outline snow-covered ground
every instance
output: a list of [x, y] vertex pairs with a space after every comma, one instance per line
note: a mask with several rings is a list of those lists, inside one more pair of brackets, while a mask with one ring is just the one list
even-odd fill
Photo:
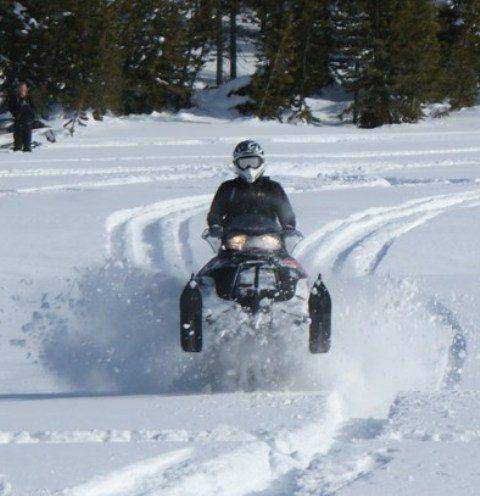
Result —
[[[0, 474], [0, 494], [85, 496], [194, 495], [445, 495], [478, 494], [480, 449], [480, 349], [478, 341], [480, 253], [480, 108], [469, 109], [444, 119], [367, 131], [345, 125], [295, 126], [246, 120], [224, 120], [195, 113], [105, 119], [28, 155], [0, 151], [0, 268]], [[295, 253], [312, 275], [321, 271], [332, 294], [334, 306], [333, 350], [328, 356], [310, 356], [301, 338], [277, 360], [290, 364], [272, 388], [247, 394], [221, 381], [243, 357], [230, 357], [229, 366], [205, 356], [185, 357], [177, 347], [177, 297], [187, 277], [210, 258], [209, 248], [200, 240], [210, 199], [220, 181], [230, 177], [229, 158], [234, 144], [249, 136], [260, 140], [268, 152], [269, 174], [287, 187], [305, 238]], [[337, 104], [317, 103], [316, 112], [331, 111]]]

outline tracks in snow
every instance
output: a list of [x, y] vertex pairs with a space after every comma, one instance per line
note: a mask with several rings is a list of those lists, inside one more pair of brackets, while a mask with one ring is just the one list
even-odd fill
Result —
[[[316, 422], [301, 429], [266, 434], [244, 433], [234, 446], [213, 446], [207, 443], [203, 449], [183, 450], [132, 466], [64, 492], [65, 496], [92, 494], [106, 496], [231, 494], [240, 496], [268, 490], [268, 494], [285, 494], [281, 491], [275, 492], [276, 485], [284, 488], [299, 478], [304, 482], [310, 477], [317, 488], [326, 494], [330, 494], [390, 461], [382, 452], [359, 456], [345, 448], [328, 452], [334, 444], [338, 428], [344, 420], [339, 410], [334, 410], [332, 415], [325, 415], [326, 424]], [[392, 245], [400, 236], [453, 208], [480, 206], [480, 190], [421, 198], [391, 207], [372, 208], [327, 225], [306, 238], [298, 251], [298, 257], [316, 267], [328, 268], [337, 273], [349, 272], [358, 276], [374, 274]], [[188, 245], [189, 223], [192, 217], [206, 209], [211, 199], [209, 194], [190, 198], [179, 198], [113, 213], [106, 221], [109, 254], [115, 259], [151, 270], [182, 271], [185, 275], [198, 266]], [[438, 302], [432, 301], [430, 311], [443, 325], [452, 329], [452, 344], [443, 383], [446, 388], [455, 387], [460, 380], [466, 354], [466, 331], [461, 327], [455, 314]], [[178, 432], [158, 432], [147, 434], [135, 432], [106, 432], [98, 432], [98, 442], [123, 441], [174, 440], [201, 444], [202, 438]], [[40, 435], [39, 442], [54, 442], [59, 439], [71, 439], [76, 436], [94, 439], [94, 433], [57, 433], [51, 437]], [[5, 442], [14, 442], [19, 438], [8, 434]], [[128, 485], [117, 485], [115, 480], [129, 480]], [[245, 478], [243, 473], [252, 473], [253, 477]], [[211, 433], [209, 441], [216, 438]]]
[[[355, 276], [362, 276], [374, 274], [396, 239], [453, 208], [472, 208], [480, 205], [480, 190], [415, 199], [392, 207], [372, 208], [352, 215], [346, 219], [333, 222], [323, 227], [306, 238], [297, 251], [297, 256], [318, 270], [330, 269], [333, 273], [340, 274], [349, 269], [349, 273]], [[460, 383], [467, 354], [467, 339], [468, 331], [462, 327], [456, 314], [440, 302], [432, 298], [428, 306], [429, 314], [452, 332], [452, 340], [449, 350], [448, 364], [443, 379], [443, 386], [447, 388], [455, 387]]]
[[72, 430], [22, 431], [0, 431], [0, 445], [21, 444], [71, 444], [138, 443], [160, 443], [164, 442], [204, 444], [214, 442], [222, 443], [247, 442], [256, 439], [250, 432], [234, 429], [228, 429], [221, 426], [215, 429], [192, 432], [182, 429], [142, 429], [138, 430], [104, 429]]
[[[290, 473], [304, 471], [315, 457], [326, 454], [334, 442], [337, 430], [343, 420], [342, 406], [335, 394], [326, 399], [324, 421], [309, 423], [295, 429], [251, 433], [251, 439], [233, 444], [215, 445], [175, 451], [156, 458], [143, 461], [76, 487], [63, 491], [62, 496], [152, 496], [156, 495], [169, 496], [203, 496], [220, 495], [239, 496], [257, 494], [272, 487], [277, 482], [282, 482]], [[122, 485], [117, 481], [125, 481]]]
[[391, 207], [372, 208], [356, 213], [345, 219], [332, 222], [314, 232], [303, 241], [296, 251], [297, 256], [316, 269], [329, 269], [336, 273], [341, 273], [348, 266], [352, 275], [371, 275], [376, 271], [396, 239], [417, 227], [440, 215], [450, 209], [457, 207], [474, 207], [480, 205], [480, 190], [476, 189], [471, 191], [416, 199]]
[[162, 201], [151, 205], [118, 211], [109, 216], [106, 222], [106, 227], [108, 239], [107, 250], [110, 258], [148, 270], [160, 270], [176, 275], [180, 272], [186, 275], [196, 270], [195, 258], [188, 241], [189, 221], [192, 217], [206, 209], [213, 195], [199, 195], [199, 196], [179, 198]]
[[[346, 219], [333, 222], [323, 227], [306, 238], [296, 251], [297, 256], [317, 268], [331, 267], [336, 272], [341, 272], [347, 264], [354, 262], [354, 275], [364, 275], [374, 273], [387, 253], [395, 239], [453, 207], [478, 205], [480, 201], [480, 191], [475, 191], [417, 199], [392, 207], [373, 208], [353, 215]], [[140, 207], [119, 210], [110, 215], [106, 222], [107, 240], [107, 254], [113, 259], [145, 269], [160, 270], [176, 273], [180, 271], [187, 275], [198, 268], [188, 240], [190, 219], [208, 208], [212, 195], [199, 195], [192, 197], [175, 198]]]

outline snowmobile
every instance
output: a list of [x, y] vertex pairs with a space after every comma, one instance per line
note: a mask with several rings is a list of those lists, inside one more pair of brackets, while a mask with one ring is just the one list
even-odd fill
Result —
[[203, 325], [215, 319], [210, 310], [204, 311], [204, 302], [213, 299], [224, 304], [214, 306], [222, 313], [238, 309], [252, 319], [252, 326], [262, 332], [268, 332], [268, 326], [253, 326], [253, 321], [271, 322], [270, 318], [278, 308], [288, 314], [293, 304], [293, 320], [296, 324], [308, 326], [309, 349], [311, 353], [326, 353], [330, 350], [331, 327], [331, 297], [319, 274], [309, 292], [307, 274], [299, 263], [290, 255], [302, 236], [298, 231], [283, 231], [276, 222], [250, 215], [245, 215], [236, 219], [217, 237], [212, 236], [209, 230], [204, 231], [202, 238], [208, 242], [217, 255], [196, 274], [192, 274], [180, 297], [180, 340], [182, 349], [186, 352], [197, 353], [203, 350]]

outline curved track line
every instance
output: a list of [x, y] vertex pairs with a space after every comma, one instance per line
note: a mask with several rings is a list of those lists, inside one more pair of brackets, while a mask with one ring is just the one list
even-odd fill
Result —
[[477, 206], [480, 199], [480, 189], [466, 192], [415, 199], [393, 207], [372, 208], [352, 215], [346, 219], [330, 223], [308, 236], [299, 247], [296, 253], [299, 258], [313, 261], [315, 268], [322, 267], [329, 267], [335, 271], [341, 271], [349, 259], [355, 254], [354, 274], [359, 275], [371, 274], [376, 270], [386, 254], [389, 248], [398, 237], [441, 214], [451, 208], [461, 206]]
[[162, 253], [153, 261], [157, 267], [167, 267], [176, 274], [180, 272], [187, 276], [198, 269], [195, 265], [193, 253], [190, 249], [188, 226], [189, 220], [193, 217], [202, 212], [207, 208], [207, 202], [201, 202], [199, 205], [195, 204], [190, 208], [180, 210], [165, 217], [159, 222], [159, 236], [152, 239], [153, 244], [160, 242]]
[[34, 194], [63, 193], [61, 192], [80, 192], [99, 189], [125, 186], [150, 183], [154, 181], [155, 177], [143, 176], [131, 176], [133, 177], [119, 178], [115, 178], [102, 181], [91, 181], [72, 183], [63, 183], [43, 186], [5, 189], [0, 189], [0, 196], [10, 196]]
[[179, 270], [188, 273], [191, 267], [192, 257], [186, 256], [186, 244], [185, 233], [183, 225], [188, 219], [206, 209], [211, 199], [211, 195], [199, 195], [192, 197], [176, 198], [155, 203], [147, 206], [117, 211], [110, 215], [106, 221], [106, 229], [108, 238], [107, 247], [107, 252], [110, 257], [132, 265], [146, 269], [151, 269], [171, 271], [177, 274]]

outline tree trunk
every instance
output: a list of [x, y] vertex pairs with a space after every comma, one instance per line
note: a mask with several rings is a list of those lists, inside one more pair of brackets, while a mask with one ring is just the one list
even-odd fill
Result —
[[230, 15], [230, 79], [232, 80], [237, 78], [237, 23], [238, 5], [236, 0], [231, 0]]
[[[358, 116], [359, 94], [359, 89], [357, 84], [356, 86], [354, 96], [353, 117], [353, 122], [355, 125], [358, 124]], [[355, 62], [355, 75], [356, 79], [358, 79], [360, 70], [359, 63], [358, 59]]]
[[221, 0], [218, 0], [216, 16], [216, 44], [217, 56], [216, 63], [217, 61], [216, 74], [216, 81], [218, 87], [223, 83], [223, 24], [222, 19], [223, 15], [222, 4]]

